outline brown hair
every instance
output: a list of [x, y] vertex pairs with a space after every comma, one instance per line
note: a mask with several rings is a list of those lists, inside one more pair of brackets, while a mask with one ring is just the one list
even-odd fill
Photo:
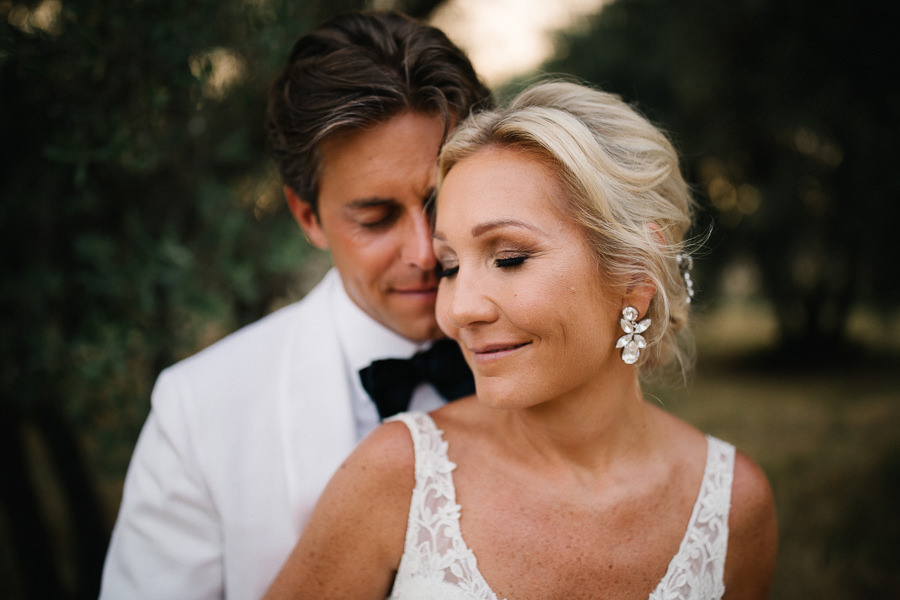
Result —
[[270, 149], [284, 182], [317, 211], [318, 183], [321, 166], [320, 143], [334, 134], [372, 126], [408, 110], [441, 115], [445, 118], [445, 132], [476, 108], [492, 108], [493, 101], [490, 91], [481, 83], [466, 55], [439, 30], [395, 12], [350, 12], [333, 17], [297, 42], [270, 91], [266, 125]]

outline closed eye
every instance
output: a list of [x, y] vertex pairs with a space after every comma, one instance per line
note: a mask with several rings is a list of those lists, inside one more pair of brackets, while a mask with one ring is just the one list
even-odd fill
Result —
[[438, 279], [450, 277], [455, 276], [459, 270], [459, 266], [449, 267], [445, 269], [439, 264], [436, 268], [436, 275]]
[[505, 258], [499, 258], [495, 260], [495, 265], [500, 268], [509, 268], [519, 266], [527, 260], [528, 256], [524, 255]]
[[390, 209], [383, 212], [383, 214], [369, 220], [361, 219], [359, 223], [362, 228], [372, 230], [383, 229], [388, 227], [398, 220], [399, 216], [399, 211], [395, 209]]
[[402, 216], [402, 209], [395, 200], [374, 197], [361, 199], [350, 203], [342, 210], [348, 220], [363, 230], [376, 231], [389, 228]]

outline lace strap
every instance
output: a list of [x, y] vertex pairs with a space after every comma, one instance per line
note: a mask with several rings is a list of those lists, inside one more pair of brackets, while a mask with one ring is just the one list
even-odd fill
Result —
[[448, 444], [429, 415], [422, 413], [402, 413], [390, 419], [404, 422], [409, 429], [414, 443], [416, 480], [411, 501], [404, 548], [390, 600], [419, 600], [423, 598], [437, 598], [475, 600], [498, 600], [478, 570], [476, 558], [463, 540], [459, 524], [460, 508], [457, 504], [452, 472], [457, 466], [448, 459]]
[[701, 494], [705, 495], [704, 506], [712, 510], [714, 514], [710, 514], [709, 519], [703, 519], [698, 515], [697, 522], [704, 521], [710, 524], [714, 523], [717, 529], [716, 543], [721, 552], [722, 561], [719, 567], [723, 567], [728, 538], [728, 518], [730, 509], [735, 453], [735, 448], [730, 444], [711, 436], [707, 436], [708, 444], [707, 466], [704, 476], [704, 488]]
[[724, 594], [724, 569], [729, 533], [728, 520], [730, 511], [735, 449], [732, 445], [708, 435], [707, 471], [704, 476], [704, 487], [706, 496], [702, 504], [709, 512], [708, 519], [698, 514], [696, 527], [703, 528], [708, 536], [710, 551], [712, 556], [711, 575], [716, 588], [715, 595], [719, 597]]
[[428, 414], [420, 412], [405, 412], [388, 419], [401, 421], [408, 427], [414, 444], [415, 460], [415, 483], [410, 506], [406, 536], [404, 558], [408, 557], [410, 550], [415, 549], [419, 552], [439, 554], [445, 553], [448, 548], [462, 543], [458, 522], [460, 508], [456, 502], [452, 472], [457, 466], [448, 459], [448, 443], [443, 440], [442, 433]]
[[695, 598], [705, 598], [720, 599], [724, 593], [724, 569], [729, 531], [728, 526], [735, 451], [733, 446], [714, 437], [707, 435], [707, 458], [702, 482], [692, 513], [687, 530], [678, 552], [670, 563], [666, 575], [649, 599], [654, 600], [685, 600]]
[[421, 489], [424, 485], [426, 478], [435, 474], [432, 468], [435, 462], [445, 464], [444, 468], [438, 470], [439, 473], [446, 475], [445, 479], [450, 480], [450, 473], [456, 465], [449, 461], [447, 452], [448, 446], [442, 437], [442, 431], [438, 429], [431, 417], [425, 413], [419, 412], [405, 412], [392, 416], [384, 421], [402, 421], [409, 430], [414, 446], [415, 459], [416, 489]]

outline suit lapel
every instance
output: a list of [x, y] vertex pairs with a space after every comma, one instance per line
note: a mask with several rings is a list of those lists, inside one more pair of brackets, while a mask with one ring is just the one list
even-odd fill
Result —
[[285, 374], [279, 397], [285, 473], [294, 529], [299, 536], [318, 497], [334, 472], [356, 445], [356, 430], [345, 366], [335, 326], [332, 300], [334, 285], [341, 285], [334, 270], [303, 300], [303, 306], [292, 326], [290, 348], [282, 358], [286, 363], [281, 371]]

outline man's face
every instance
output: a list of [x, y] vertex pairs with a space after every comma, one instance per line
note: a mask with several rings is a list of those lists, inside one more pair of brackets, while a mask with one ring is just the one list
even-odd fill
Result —
[[444, 128], [443, 118], [437, 116], [412, 112], [399, 115], [370, 129], [356, 131], [326, 140], [321, 146], [322, 160], [318, 202], [318, 216], [287, 187], [285, 193], [295, 218], [316, 246], [330, 251], [348, 295], [363, 311], [380, 323], [410, 340], [419, 341], [443, 337], [436, 323], [434, 308], [437, 286], [429, 220], [424, 207], [434, 190], [436, 179], [436, 162]]

